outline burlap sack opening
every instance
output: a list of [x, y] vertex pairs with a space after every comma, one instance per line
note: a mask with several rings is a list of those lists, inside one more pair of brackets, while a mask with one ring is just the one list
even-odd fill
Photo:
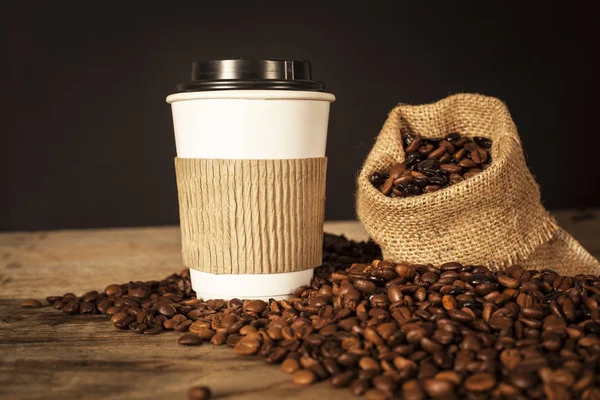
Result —
[[[505, 104], [495, 98], [472, 94], [458, 94], [429, 105], [400, 105], [392, 110], [364, 164], [357, 181], [357, 215], [368, 233], [381, 247], [385, 258], [398, 262], [441, 264], [445, 262], [456, 261], [469, 265], [485, 265], [495, 269], [517, 264], [538, 269], [551, 268], [562, 274], [600, 273], [600, 263], [573, 238], [561, 229], [541, 204], [539, 188], [526, 165], [517, 129]], [[405, 161], [400, 132], [402, 128], [411, 129], [425, 137], [441, 137], [453, 131], [469, 136], [484, 136], [492, 139], [492, 163], [485, 171], [470, 179], [436, 192], [405, 198], [387, 198], [371, 184], [369, 178], [374, 171], [387, 171], [393, 163]]]

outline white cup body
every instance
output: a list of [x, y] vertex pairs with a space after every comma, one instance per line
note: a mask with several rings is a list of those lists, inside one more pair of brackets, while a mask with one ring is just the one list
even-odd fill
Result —
[[[332, 94], [320, 92], [276, 90], [224, 90], [220, 91], [188, 92], [175, 94], [166, 97], [172, 108], [177, 154], [181, 158], [232, 159], [291, 159], [324, 157], [325, 153], [330, 103], [336, 99]], [[212, 274], [190, 269], [192, 286], [199, 298], [229, 298], [277, 299], [286, 298], [295, 288], [311, 283], [313, 269], [296, 272], [273, 274]]]

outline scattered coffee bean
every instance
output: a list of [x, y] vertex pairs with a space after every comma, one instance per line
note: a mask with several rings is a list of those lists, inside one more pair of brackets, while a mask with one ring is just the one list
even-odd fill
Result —
[[[311, 286], [299, 287], [289, 299], [280, 301], [244, 300], [197, 300], [192, 290], [188, 271], [172, 275], [161, 281], [109, 285], [103, 293], [89, 292], [79, 297], [71, 293], [51, 298], [54, 306], [70, 314], [92, 312], [111, 315], [111, 321], [119, 330], [147, 334], [157, 334], [180, 327], [191, 332], [179, 337], [179, 343], [189, 345], [209, 340], [216, 345], [229, 345], [240, 356], [256, 355], [271, 363], [281, 363], [282, 371], [292, 375], [292, 381], [303, 386], [328, 379], [333, 387], [347, 387], [351, 393], [376, 398], [424, 399], [428, 398], [597, 398], [600, 382], [600, 278], [592, 275], [561, 276], [549, 270], [529, 271], [516, 265], [496, 273], [486, 267], [447, 263], [440, 266], [397, 264], [380, 259], [380, 249], [372, 243], [357, 243], [333, 235], [324, 235], [323, 265], [316, 269]], [[472, 151], [482, 144], [465, 141], [459, 136], [448, 142], [458, 149], [471, 143]], [[424, 158], [417, 161], [425, 170], [435, 165], [436, 160]]]
[[291, 358], [287, 358], [283, 362], [281, 366], [281, 369], [284, 373], [291, 374], [299, 370], [300, 366], [299, 362], [295, 359]]
[[486, 373], [477, 373], [470, 376], [466, 379], [464, 383], [464, 387], [468, 390], [477, 392], [488, 391], [494, 388], [496, 384], [496, 379], [492, 374]]
[[316, 381], [316, 375], [310, 370], [301, 370], [294, 372], [292, 375], [292, 382], [299, 385], [310, 385]]
[[463, 137], [457, 132], [453, 132], [447, 135], [442, 139], [424, 138], [412, 132], [402, 132], [402, 137], [406, 156], [404, 163], [394, 163], [387, 172], [377, 171], [373, 172], [370, 178], [372, 184], [386, 196], [397, 197], [405, 197], [434, 192], [450, 185], [456, 184], [472, 177], [486, 168], [491, 162], [490, 149], [492, 145], [491, 139], [480, 137], [469, 138]]
[[208, 400], [211, 398], [212, 394], [209, 388], [205, 386], [194, 386], [189, 389], [187, 393], [188, 400]]
[[[30, 299], [26, 300], [21, 303], [21, 307], [28, 308], [37, 308], [42, 307], [42, 303], [38, 300], [33, 299]], [[55, 301], [51, 303], [52, 305]]]
[[190, 333], [183, 335], [178, 339], [178, 343], [181, 345], [190, 346], [194, 346], [201, 345], [203, 342], [202, 338], [194, 334]]

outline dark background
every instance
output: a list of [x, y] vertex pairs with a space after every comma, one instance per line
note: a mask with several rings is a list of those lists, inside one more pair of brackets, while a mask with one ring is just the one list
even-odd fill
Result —
[[354, 179], [389, 110], [398, 102], [415, 104], [434, 101], [453, 93], [474, 92], [500, 97], [507, 103], [520, 132], [530, 166], [542, 188], [542, 196], [547, 208], [575, 208], [600, 206], [595, 99], [598, 65], [592, 62], [597, 50], [595, 14], [581, 5], [560, 7], [549, 2], [361, 2], [358, 7], [349, 2], [160, 2], [160, 8], [141, 2], [19, 2], [2, 3], [2, 85], [0, 89], [0, 230], [20, 230], [177, 224], [178, 214], [173, 159], [175, 151], [170, 110], [164, 99], [178, 83], [188, 79], [192, 60], [229, 57], [293, 57], [311, 60], [315, 78], [326, 82], [328, 90], [338, 97], [332, 107], [328, 145], [329, 162], [326, 219], [348, 219], [354, 216]]

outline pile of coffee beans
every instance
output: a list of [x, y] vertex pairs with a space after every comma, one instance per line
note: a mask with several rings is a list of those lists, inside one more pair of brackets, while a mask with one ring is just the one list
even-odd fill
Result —
[[449, 133], [443, 139], [435, 138], [424, 138], [417, 134], [410, 131], [402, 131], [402, 139], [406, 156], [404, 162], [393, 164], [388, 172], [374, 172], [371, 177], [371, 183], [386, 196], [395, 197], [407, 197], [436, 191], [444, 187], [455, 184], [471, 177], [488, 167], [491, 162], [490, 149], [492, 145], [492, 140], [484, 137], [465, 138], [456, 132]]
[[[324, 263], [317, 270], [310, 286], [298, 288], [289, 300], [267, 302], [260, 300], [199, 300], [194, 298], [187, 271], [159, 281], [109, 285], [104, 292], [89, 292], [79, 297], [69, 293], [47, 299], [57, 308], [67, 313], [102, 313], [111, 315], [115, 328], [143, 334], [154, 334], [169, 330], [185, 333], [178, 341], [183, 345], [198, 345], [206, 341], [216, 345], [226, 345], [242, 356], [258, 355], [270, 363], [279, 364], [297, 385], [307, 385], [326, 380], [335, 388], [348, 388], [352, 394], [374, 399], [385, 399], [400, 396], [405, 399], [446, 398], [484, 399], [600, 399], [600, 278], [591, 275], [562, 276], [550, 270], [533, 271], [514, 266], [499, 273], [485, 267], [447, 263], [440, 266], [396, 264], [380, 258], [379, 249], [373, 243], [356, 243], [341, 237], [326, 235], [324, 245]], [[190, 390], [189, 398], [206, 398], [204, 389]]]

